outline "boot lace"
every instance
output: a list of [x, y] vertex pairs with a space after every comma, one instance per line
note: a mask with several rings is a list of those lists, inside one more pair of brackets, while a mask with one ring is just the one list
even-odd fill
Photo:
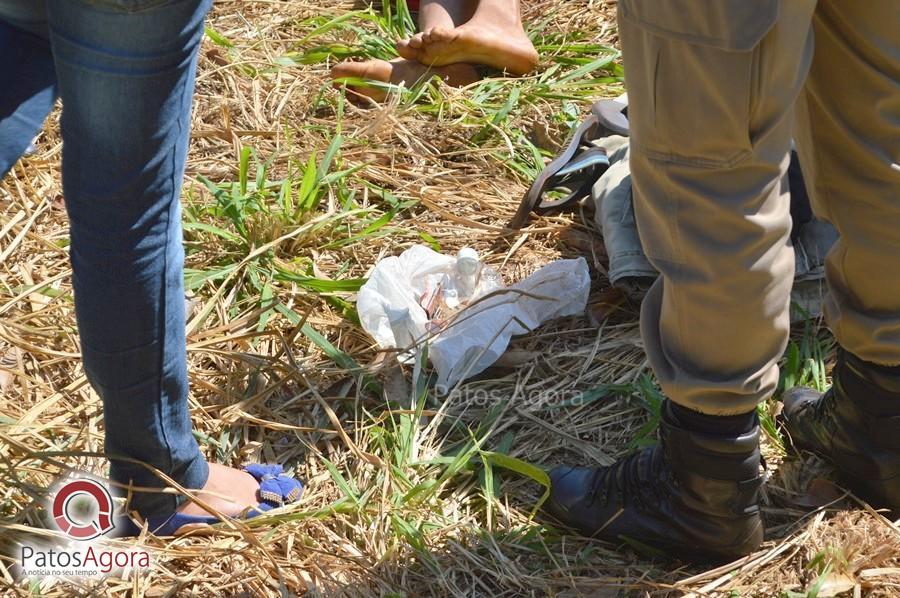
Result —
[[593, 474], [589, 496], [589, 504], [599, 503], [604, 506], [614, 500], [623, 507], [632, 504], [643, 510], [656, 510], [657, 505], [668, 498], [674, 480], [671, 470], [666, 464], [661, 446], [655, 446], [636, 453], [610, 466], [596, 469]]
[[812, 402], [807, 407], [808, 413], [811, 420], [818, 426], [822, 426], [831, 429], [835, 426], [835, 418], [834, 414], [835, 406], [835, 395], [832, 388], [830, 389], [817, 400]]

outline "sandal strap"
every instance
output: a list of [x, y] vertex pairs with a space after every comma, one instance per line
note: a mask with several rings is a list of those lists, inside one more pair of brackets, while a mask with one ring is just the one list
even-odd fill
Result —
[[266, 505], [270, 508], [296, 502], [302, 494], [303, 486], [300, 481], [283, 473], [282, 465], [275, 464], [271, 465], [261, 464], [247, 464], [242, 469], [254, 477], [261, 484], [258, 492], [261, 502], [261, 506]]
[[[516, 213], [508, 225], [510, 229], [517, 230], [523, 227], [532, 211], [541, 214], [554, 210], [563, 209], [588, 196], [595, 181], [609, 166], [609, 160], [604, 149], [593, 145], [592, 140], [611, 134], [628, 135], [628, 119], [622, 111], [628, 107], [626, 97], [613, 100], [603, 100], [594, 103], [588, 116], [576, 129], [565, 149], [542, 170], [524, 196]], [[570, 182], [577, 182], [577, 186], [566, 196], [560, 200], [544, 201], [544, 195], [549, 191]]]
[[593, 137], [598, 121], [596, 115], [591, 114], [576, 130], [566, 148], [542, 170], [524, 196], [516, 213], [509, 224], [509, 228], [516, 230], [522, 228], [530, 215], [539, 205], [550, 184], [553, 177], [569, 163], [587, 138]]

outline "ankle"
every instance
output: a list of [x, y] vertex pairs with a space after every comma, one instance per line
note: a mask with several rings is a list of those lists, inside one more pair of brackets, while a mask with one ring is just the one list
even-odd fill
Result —
[[[699, 477], [704, 479], [745, 483], [756, 483], [759, 479], [760, 454], [759, 449], [759, 427], [755, 412], [748, 415], [732, 416], [710, 416], [683, 408], [670, 401], [665, 401], [660, 428], [662, 446], [669, 464], [678, 476]], [[683, 410], [679, 418], [679, 409]]]
[[482, 26], [500, 27], [505, 28], [512, 27], [523, 28], [519, 10], [505, 10], [498, 6], [493, 5], [489, 3], [481, 2], [478, 6], [471, 18], [466, 24], [474, 22]]
[[755, 411], [742, 414], [726, 416], [711, 415], [692, 410], [670, 401], [670, 411], [676, 423], [686, 430], [710, 435], [728, 437], [737, 437], [752, 431], [757, 424], [757, 419]]

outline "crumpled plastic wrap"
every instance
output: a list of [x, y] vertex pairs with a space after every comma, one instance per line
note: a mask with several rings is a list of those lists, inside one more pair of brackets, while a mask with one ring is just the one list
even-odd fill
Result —
[[556, 261], [543, 267], [530, 276], [508, 287], [502, 287], [496, 278], [484, 281], [462, 307], [457, 311], [436, 331], [420, 301], [436, 277], [454, 272], [457, 258], [440, 254], [423, 245], [415, 245], [398, 256], [379, 261], [358, 294], [357, 309], [363, 327], [382, 348], [407, 349], [397, 354], [403, 363], [412, 360], [425, 340], [429, 343], [428, 354], [438, 374], [438, 391], [448, 391], [458, 382], [482, 372], [505, 352], [512, 337], [531, 331], [551, 319], [583, 313], [586, 307], [590, 286], [588, 267], [584, 258]]

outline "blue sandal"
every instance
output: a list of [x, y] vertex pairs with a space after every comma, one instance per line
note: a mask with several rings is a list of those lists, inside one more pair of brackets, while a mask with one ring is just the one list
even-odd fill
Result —
[[[285, 474], [281, 465], [249, 464], [241, 469], [253, 476], [261, 484], [258, 493], [260, 501], [257, 507], [249, 509], [240, 519], [246, 519], [258, 516], [265, 512], [297, 501], [303, 493], [303, 484], [298, 480]], [[220, 518], [213, 516], [188, 515], [176, 512], [170, 515], [151, 517], [146, 519], [148, 530], [153, 534], [161, 537], [178, 535], [223, 522]], [[133, 529], [123, 531], [121, 535], [137, 535], [141, 530], [129, 519], [124, 527], [129, 526]]]

